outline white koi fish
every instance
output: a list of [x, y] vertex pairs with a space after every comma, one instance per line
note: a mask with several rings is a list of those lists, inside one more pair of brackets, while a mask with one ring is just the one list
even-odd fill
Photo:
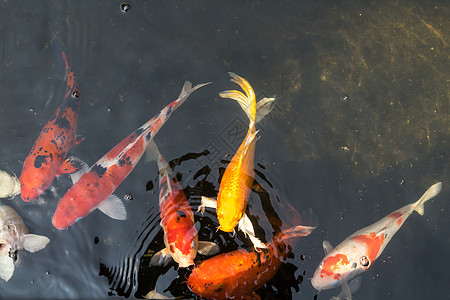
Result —
[[346, 299], [351, 299], [351, 290], [348, 285], [347, 282], [370, 268], [374, 262], [381, 254], [389, 242], [413, 211], [417, 211], [422, 216], [424, 212], [424, 203], [428, 200], [438, 195], [442, 188], [442, 183], [440, 182], [431, 186], [418, 201], [403, 207], [393, 212], [377, 222], [356, 232], [350, 236], [333, 249], [330, 243], [326, 241], [322, 242], [326, 256], [321, 262], [316, 270], [312, 279], [312, 285], [317, 290], [324, 290], [342, 286], [342, 296]]
[[28, 233], [28, 228], [24, 225], [23, 220], [16, 212], [14, 209], [9, 206], [3, 205], [0, 208], [0, 278], [7, 281], [13, 276], [14, 269], [17, 264], [16, 255], [18, 250], [23, 249], [33, 253], [46, 247], [50, 240], [47, 237]]

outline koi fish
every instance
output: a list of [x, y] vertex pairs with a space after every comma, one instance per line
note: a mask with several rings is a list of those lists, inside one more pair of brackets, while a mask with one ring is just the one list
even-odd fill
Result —
[[122, 202], [117, 196], [110, 196], [114, 191], [131, 172], [134, 168], [142, 156], [150, 141], [163, 125], [169, 118], [173, 111], [177, 109], [188, 97], [193, 92], [199, 88], [207, 84], [200, 84], [192, 88], [192, 84], [186, 81], [178, 99], [166, 106], [158, 115], [154, 117], [137, 129], [112, 149], [93, 165], [81, 176], [60, 200], [52, 220], [54, 226], [58, 229], [64, 229], [73, 224], [80, 219], [85, 217], [91, 212], [97, 208], [109, 216], [115, 219], [122, 220], [126, 219], [126, 212]]
[[66, 89], [63, 103], [58, 108], [44, 127], [24, 162], [22, 172], [19, 179], [21, 184], [21, 196], [24, 201], [29, 201], [34, 200], [48, 188], [55, 178], [60, 175], [75, 172], [77, 169], [76, 163], [70, 159], [66, 159], [66, 155], [71, 148], [83, 140], [76, 135], [78, 114], [81, 100], [81, 94], [73, 73], [70, 68], [64, 47], [61, 41], [56, 38], [52, 38], [52, 45], [60, 54], [64, 63], [65, 71]]
[[152, 160], [156, 160], [158, 165], [159, 173], [159, 187], [160, 191], [159, 198], [161, 225], [164, 231], [164, 243], [166, 247], [154, 255], [151, 260], [151, 265], [160, 265], [164, 262], [165, 266], [169, 261], [170, 256], [179, 264], [179, 267], [186, 268], [195, 263], [193, 261], [197, 254], [197, 250], [201, 255], [211, 255], [219, 253], [219, 248], [215, 243], [204, 241], [198, 241], [198, 233], [194, 225], [194, 215], [183, 190], [174, 175], [169, 165], [159, 151], [154, 141], [150, 140], [147, 152], [147, 161]]
[[17, 252], [22, 249], [24, 249], [32, 253], [40, 250], [46, 247], [50, 240], [47, 237], [28, 233], [28, 228], [24, 225], [23, 220], [11, 206], [2, 205], [0, 209], [0, 278], [7, 281], [12, 277], [15, 267], [18, 263], [17, 256]]
[[281, 264], [287, 257], [291, 248], [290, 239], [296, 237], [306, 236], [310, 234], [315, 227], [301, 226], [297, 226], [278, 233], [274, 236], [273, 240], [266, 244], [265, 248], [257, 250], [255, 249], [250, 250], [241, 249], [227, 253], [224, 253], [203, 261], [199, 266], [194, 268], [187, 280], [187, 284], [191, 291], [197, 295], [209, 299], [224, 299], [239, 298], [250, 294], [260, 288], [272, 278], [278, 270]]
[[225, 171], [221, 180], [217, 201], [206, 197], [202, 197], [202, 203], [199, 208], [203, 213], [205, 207], [211, 207], [216, 208], [219, 222], [219, 229], [225, 232], [234, 232], [234, 229], [239, 222], [239, 228], [250, 237], [254, 244], [259, 247], [264, 247], [264, 244], [255, 237], [253, 227], [245, 212], [254, 179], [254, 157], [257, 132], [255, 126], [256, 122], [260, 120], [272, 110], [274, 98], [264, 98], [256, 104], [255, 94], [250, 84], [243, 78], [235, 74], [230, 72], [231, 81], [238, 84], [244, 90], [245, 96], [242, 92], [235, 90], [230, 90], [219, 93], [222, 98], [229, 98], [238, 101], [241, 107], [247, 115], [250, 121], [247, 135], [230, 162]]
[[430, 187], [419, 200], [411, 204], [405, 206], [393, 212], [377, 222], [356, 232], [350, 236], [333, 249], [329, 242], [324, 241], [323, 245], [326, 256], [321, 262], [316, 270], [312, 279], [312, 285], [317, 290], [324, 290], [333, 288], [341, 285], [344, 298], [351, 299], [351, 290], [348, 286], [347, 282], [370, 268], [374, 262], [381, 254], [389, 242], [413, 211], [417, 211], [422, 216], [424, 212], [424, 203], [428, 200], [438, 195], [442, 187], [442, 183], [440, 182]]

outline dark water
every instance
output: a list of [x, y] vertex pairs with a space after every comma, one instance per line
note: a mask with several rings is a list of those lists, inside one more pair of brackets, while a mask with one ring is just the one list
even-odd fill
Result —
[[[299, 239], [293, 254], [271, 283], [258, 293], [264, 298], [312, 299], [317, 294], [308, 281], [323, 256], [321, 245], [324, 238], [336, 245], [355, 231], [418, 199], [427, 188], [439, 180], [444, 184], [442, 194], [426, 204], [424, 217], [414, 213], [397, 234], [375, 264], [363, 276], [362, 287], [354, 295], [354, 299], [443, 299], [449, 296], [449, 194], [447, 186], [450, 181], [449, 146], [449, 79], [450, 5], [445, 2], [427, 1], [350, 1], [234, 2], [220, 3], [203, 1], [160, 3], [153, 1], [130, 2], [128, 13], [121, 12], [121, 1], [25, 2], [2, 1], [0, 5], [0, 89], [2, 93], [0, 111], [0, 169], [19, 175], [25, 158], [43, 126], [62, 100], [64, 83], [47, 77], [52, 73], [52, 57], [47, 49], [52, 35], [56, 35], [64, 42], [83, 95], [78, 131], [86, 139], [70, 152], [91, 165], [125, 137], [177, 97], [185, 80], [214, 83], [195, 92], [158, 133], [155, 140], [166, 159], [177, 163], [173, 167], [195, 208], [200, 194], [217, 192], [219, 175], [240, 142], [247, 121], [238, 104], [218, 98], [218, 91], [237, 87], [230, 83], [226, 72], [232, 71], [249, 80], [259, 97], [276, 96], [276, 108], [262, 124], [255, 157], [256, 180], [259, 184], [249, 200], [250, 214], [258, 218], [259, 231], [269, 241], [277, 227], [275, 212], [284, 223], [290, 216], [281, 204], [288, 203], [299, 211], [312, 207], [321, 223], [310, 237]], [[113, 220], [97, 211], [64, 231], [55, 230], [50, 221], [58, 201], [70, 185], [68, 178], [61, 176], [37, 203], [25, 203], [18, 197], [6, 202], [17, 210], [33, 233], [47, 235], [52, 241], [44, 250], [33, 254], [25, 253], [10, 282], [0, 282], [0, 298], [82, 298], [141, 297], [154, 288], [161, 293], [194, 297], [182, 283], [184, 274], [177, 271], [174, 264], [161, 269], [148, 267], [151, 252], [162, 249], [162, 232], [159, 225], [157, 165], [141, 163], [115, 192], [120, 198], [130, 192], [134, 199], [125, 202], [130, 218], [122, 222]], [[242, 237], [216, 233], [213, 216], [199, 216], [201, 238], [217, 241], [224, 252], [248, 245]], [[339, 289], [321, 292], [317, 299], [327, 299], [339, 293]]]

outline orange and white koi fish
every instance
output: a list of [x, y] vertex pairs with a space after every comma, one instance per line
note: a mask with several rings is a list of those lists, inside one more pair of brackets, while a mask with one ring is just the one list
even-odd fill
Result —
[[156, 116], [151, 119], [136, 130], [123, 140], [92, 166], [81, 176], [60, 200], [52, 220], [54, 226], [59, 229], [64, 229], [73, 224], [80, 219], [85, 217], [91, 212], [97, 208], [112, 218], [122, 220], [126, 219], [126, 211], [122, 202], [117, 196], [111, 196], [114, 191], [131, 172], [134, 168], [142, 156], [150, 141], [163, 125], [169, 118], [174, 110], [178, 108], [189, 96], [193, 92], [199, 88], [207, 84], [201, 84], [192, 88], [191, 82], [185, 82], [184, 86], [178, 99], [168, 105]]
[[351, 290], [348, 286], [347, 282], [361, 273], [369, 269], [377, 258], [379, 257], [389, 242], [413, 211], [417, 211], [422, 216], [424, 212], [424, 203], [428, 200], [438, 195], [442, 187], [442, 183], [440, 182], [430, 187], [419, 200], [414, 203], [405, 206], [393, 212], [377, 222], [356, 232], [350, 236], [333, 249], [329, 242], [325, 241], [323, 244], [326, 256], [318, 266], [312, 279], [312, 286], [319, 291], [334, 288], [342, 285], [343, 295], [346, 299], [351, 299]]
[[46, 246], [50, 241], [47, 237], [34, 234], [30, 234], [22, 219], [12, 207], [5, 205], [0, 205], [0, 278], [7, 281], [12, 277], [15, 267], [18, 263], [17, 252], [24, 249], [32, 253], [40, 250], [46, 247]]
[[75, 161], [66, 158], [68, 151], [82, 140], [76, 135], [78, 114], [81, 100], [81, 94], [75, 79], [74, 73], [71, 71], [63, 44], [56, 38], [52, 38], [52, 46], [58, 51], [61, 56], [65, 66], [65, 71], [66, 89], [63, 103], [58, 108], [44, 127], [24, 162], [22, 173], [19, 179], [21, 184], [21, 196], [24, 201], [36, 200], [39, 195], [48, 188], [53, 181], [55, 177], [62, 174], [71, 173], [77, 170]]
[[183, 190], [174, 175], [169, 165], [159, 151], [153, 140], [151, 140], [146, 152], [147, 160], [156, 160], [158, 165], [159, 173], [159, 187], [160, 191], [159, 198], [161, 225], [164, 231], [164, 243], [166, 247], [154, 255], [151, 260], [151, 265], [165, 265], [171, 260], [167, 259], [171, 257], [179, 264], [179, 267], [186, 268], [195, 263], [193, 261], [197, 254], [197, 250], [201, 255], [212, 255], [219, 252], [219, 248], [215, 243], [204, 241], [198, 241], [198, 233], [195, 227], [194, 220], [194, 215]]
[[198, 209], [204, 211], [204, 207], [211, 207], [216, 208], [219, 222], [219, 229], [226, 232], [234, 232], [234, 229], [239, 222], [239, 228], [251, 238], [256, 247], [264, 247], [264, 244], [254, 237], [254, 232], [250, 220], [246, 217], [245, 212], [254, 179], [254, 157], [257, 132], [255, 126], [256, 122], [260, 120], [272, 110], [274, 98], [264, 98], [256, 104], [255, 94], [250, 84], [243, 78], [235, 74], [230, 72], [231, 81], [239, 84], [246, 94], [236, 90], [223, 91], [219, 95], [223, 98], [229, 98], [237, 101], [248, 117], [250, 122], [246, 137], [238, 149], [225, 171], [221, 180], [217, 201], [206, 197], [202, 197], [202, 204]]
[[310, 234], [315, 227], [297, 226], [292, 228], [278, 233], [274, 236], [273, 240], [266, 244], [265, 248], [257, 250], [253, 249], [249, 251], [242, 249], [218, 255], [202, 262], [198, 267], [194, 268], [187, 281], [188, 287], [198, 296], [209, 299], [239, 299], [250, 294], [260, 288], [272, 278], [278, 270], [281, 264], [287, 257], [291, 248], [291, 238], [305, 236]]

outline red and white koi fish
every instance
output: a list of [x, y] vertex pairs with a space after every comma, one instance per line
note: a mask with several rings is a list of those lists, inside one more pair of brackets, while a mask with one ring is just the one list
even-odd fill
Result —
[[239, 222], [239, 227], [244, 233], [248, 234], [255, 246], [264, 247], [264, 244], [255, 237], [253, 227], [249, 219], [246, 217], [245, 212], [254, 179], [254, 157], [257, 132], [255, 126], [256, 122], [260, 120], [272, 110], [274, 98], [264, 98], [256, 104], [255, 94], [250, 84], [243, 78], [235, 74], [230, 72], [231, 81], [239, 84], [246, 94], [236, 90], [223, 91], [219, 95], [223, 98], [229, 98], [237, 101], [248, 117], [250, 122], [246, 137], [231, 160], [225, 171], [221, 180], [217, 201], [206, 197], [202, 197], [202, 204], [198, 209], [204, 211], [205, 206], [216, 208], [219, 222], [219, 229], [226, 232], [234, 232], [234, 229]]
[[203, 241], [198, 241], [198, 233], [194, 225], [194, 215], [183, 190], [174, 175], [169, 165], [159, 151], [153, 140], [151, 140], [146, 152], [147, 160], [156, 160], [158, 165], [159, 173], [159, 187], [160, 191], [159, 198], [161, 225], [164, 231], [164, 243], [166, 247], [154, 255], [151, 260], [152, 265], [161, 265], [164, 261], [164, 266], [171, 260], [167, 259], [171, 257], [179, 264], [179, 267], [186, 268], [195, 263], [193, 261], [197, 254], [197, 250], [200, 254], [207, 255], [212, 255], [219, 252], [219, 248], [215, 243]]
[[341, 285], [343, 290], [343, 296], [348, 299], [351, 299], [351, 291], [347, 284], [348, 281], [370, 268], [374, 262], [381, 254], [389, 242], [413, 211], [417, 211], [422, 216], [424, 212], [424, 203], [428, 200], [438, 195], [442, 187], [442, 183], [440, 182], [430, 187], [419, 200], [414, 203], [405, 206], [393, 212], [377, 222], [356, 232], [350, 236], [333, 249], [331, 245], [325, 240], [323, 244], [326, 256], [318, 266], [312, 279], [312, 286], [319, 291], [334, 288]]
[[194, 268], [187, 281], [188, 287], [198, 296], [209, 299], [238, 299], [250, 294], [260, 288], [272, 278], [278, 270], [281, 264], [287, 257], [291, 248], [291, 238], [305, 236], [310, 234], [315, 227], [297, 226], [292, 228], [278, 233], [274, 236], [273, 240], [266, 244], [265, 248], [257, 250], [253, 249], [249, 251], [242, 249], [218, 255], [202, 262], [198, 267]]
[[46, 247], [46, 246], [50, 241], [47, 237], [29, 233], [27, 228], [23, 222], [23, 220], [11, 206], [1, 205], [0, 208], [0, 278], [7, 281], [12, 277], [15, 267], [18, 263], [17, 256], [17, 252], [22, 249], [24, 249], [32, 253], [40, 250]]
[[126, 212], [123, 203], [119, 198], [114, 196], [110, 197], [113, 192], [132, 171], [142, 156], [150, 141], [168, 119], [174, 110], [178, 108], [189, 96], [193, 92], [199, 88], [207, 84], [200, 84], [192, 88], [191, 82], [185, 82], [184, 86], [178, 99], [169, 104], [156, 116], [151, 119], [124, 139], [92, 166], [81, 176], [60, 200], [52, 220], [54, 226], [59, 229], [64, 229], [73, 224], [80, 219], [85, 217], [91, 212], [97, 208], [112, 218], [122, 220], [126, 219]]
[[78, 114], [81, 100], [81, 94], [76, 82], [74, 74], [70, 68], [63, 44], [57, 38], [53, 38], [51, 45], [59, 51], [65, 66], [65, 71], [66, 89], [63, 103], [58, 108], [44, 127], [24, 162], [22, 173], [19, 179], [21, 184], [21, 196], [24, 201], [36, 200], [37, 197], [50, 186], [56, 176], [63, 174], [75, 172], [77, 168], [72, 160], [66, 158], [68, 151], [82, 140], [76, 135]]

